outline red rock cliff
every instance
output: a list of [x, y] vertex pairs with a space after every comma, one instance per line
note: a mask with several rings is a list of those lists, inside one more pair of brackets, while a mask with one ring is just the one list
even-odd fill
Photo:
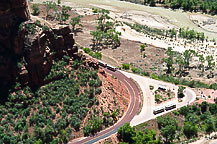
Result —
[[28, 9], [27, 0], [1, 0], [0, 3], [0, 82], [0, 88], [3, 89], [7, 87], [13, 83], [15, 79], [19, 79], [22, 83], [31, 85], [32, 86], [37, 86], [42, 84], [44, 78], [48, 73], [52, 65], [52, 61], [57, 57], [61, 57], [65, 54], [71, 56], [75, 56], [77, 49], [74, 44], [73, 34], [68, 26], [63, 26], [52, 29], [37, 23], [30, 20], [30, 14]]

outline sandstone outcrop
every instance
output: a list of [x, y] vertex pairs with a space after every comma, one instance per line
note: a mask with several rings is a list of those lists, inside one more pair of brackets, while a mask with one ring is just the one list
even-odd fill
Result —
[[[5, 86], [6, 85], [12, 80], [16, 73], [16, 68], [14, 65], [14, 61], [15, 57], [14, 52], [14, 46], [15, 36], [17, 32], [17, 29], [20, 23], [29, 19], [30, 17], [26, 0], [1, 0], [0, 3], [0, 74], [1, 86]], [[19, 43], [18, 40], [17, 43]]]
[[[19, 70], [21, 71], [23, 80], [22, 81], [26, 83], [29, 83], [33, 85], [38, 85], [43, 84], [44, 80], [44, 78], [49, 72], [54, 60], [57, 58], [61, 58], [64, 56], [62, 55], [67, 55], [71, 57], [75, 57], [76, 54], [77, 56], [77, 51], [78, 51], [77, 47], [74, 47], [74, 42], [73, 35], [71, 32], [70, 28], [67, 26], [62, 26], [57, 28], [51, 29], [47, 27], [37, 23], [29, 21], [28, 21], [23, 24], [18, 33], [19, 34], [17, 39], [19, 39], [23, 42], [21, 44], [14, 48], [18, 55], [22, 55], [23, 56], [21, 60], [17, 63], [21, 62], [21, 66]], [[28, 71], [26, 73], [22, 72], [24, 71]], [[22, 46], [23, 44], [23, 47], [19, 47], [20, 45]]]
[[1, 0], [0, 3], [0, 79], [1, 81], [0, 88], [3, 89], [7, 87], [13, 83], [18, 78], [23, 84], [27, 84], [33, 86], [38, 86], [42, 84], [44, 78], [49, 72], [52, 65], [53, 60], [57, 58], [61, 58], [64, 54], [71, 56], [71, 57], [75, 56], [78, 50], [77, 47], [74, 47], [74, 43], [73, 34], [68, 26], [59, 26], [52, 29], [40, 24], [39, 22], [34, 22], [30, 20], [30, 14], [28, 9], [28, 5], [26, 0]]

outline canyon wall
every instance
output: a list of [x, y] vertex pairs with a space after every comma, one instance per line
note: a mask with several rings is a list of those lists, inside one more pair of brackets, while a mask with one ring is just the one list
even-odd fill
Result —
[[54, 59], [60, 58], [64, 55], [67, 55], [71, 57], [76, 57], [78, 50], [74, 45], [73, 35], [70, 28], [67, 26], [57, 26], [52, 29], [46, 26], [42, 25], [38, 22], [31, 21], [27, 1], [25, 0], [1, 0], [0, 3], [0, 82], [0, 89], [4, 89], [8, 87], [13, 84], [15, 80], [19, 80], [23, 84], [34, 86], [38, 86], [43, 84], [44, 78], [49, 72], [52, 65]]

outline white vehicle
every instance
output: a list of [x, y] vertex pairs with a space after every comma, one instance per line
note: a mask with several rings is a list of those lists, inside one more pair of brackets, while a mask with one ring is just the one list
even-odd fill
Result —
[[112, 71], [116, 71], [118, 69], [116, 67], [109, 65], [107, 65], [107, 69], [111, 70]]
[[104, 62], [100, 60], [98, 60], [100, 66], [105, 67], [107, 67], [107, 64]]
[[165, 109], [166, 111], [176, 108], [176, 104], [170, 104], [166, 106], [165, 105]]
[[159, 113], [161, 113], [165, 111], [163, 107], [160, 107], [155, 109], [154, 108], [153, 112], [155, 115]]

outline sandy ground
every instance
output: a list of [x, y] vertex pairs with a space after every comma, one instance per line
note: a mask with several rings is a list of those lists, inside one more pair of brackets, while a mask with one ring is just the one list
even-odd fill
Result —
[[[164, 18], [168, 19], [170, 23], [171, 23], [178, 27], [190, 27], [200, 32], [203, 32], [212, 39], [217, 37], [215, 33], [207, 31], [202, 28], [201, 28], [196, 25], [189, 19], [189, 15], [193, 13], [187, 13], [180, 10], [173, 11], [169, 9], [167, 9], [156, 7], [151, 7], [135, 4], [127, 2], [120, 1], [116, 0], [78, 0], [62, 0], [62, 3], [66, 5], [69, 5], [74, 8], [93, 7], [93, 5], [98, 7], [99, 8], [105, 8], [105, 4], [106, 6], [106, 7], [112, 10], [116, 9], [122, 12], [123, 13], [127, 11], [134, 10], [146, 12], [156, 15], [161, 16]], [[39, 3], [37, 2], [41, 3], [44, 1], [48, 1], [46, 0], [34, 0], [34, 2]]]
[[217, 132], [213, 132], [209, 135], [207, 135], [207, 138], [203, 137], [196, 141], [189, 144], [216, 144], [217, 142], [217, 140], [215, 139], [209, 139], [217, 135]]
[[[95, 7], [107, 9], [111, 11], [110, 16], [115, 20], [125, 22], [134, 23], [138, 23], [150, 26], [151, 28], [168, 29], [182, 27], [189, 27], [198, 31], [203, 32], [211, 38], [217, 38], [217, 34], [212, 32], [207, 31], [199, 27], [192, 22], [189, 17], [190, 13], [183, 13], [180, 11], [172, 11], [167, 9], [147, 7], [130, 3], [111, 0], [102, 1], [96, 0], [95, 1], [91, 0], [81, 0], [77, 1], [71, 0], [63, 0], [61, 4], [67, 5], [73, 7], [78, 14], [83, 15], [93, 15], [91, 7]], [[213, 55], [216, 60], [217, 53], [217, 45], [214, 45], [214, 42], [208, 41], [201, 42], [201, 41], [188, 42], [187, 40], [177, 38], [173, 39], [167, 37], [157, 36], [152, 36], [139, 33], [134, 30], [130, 29], [130, 27], [125, 25], [117, 27], [117, 30], [123, 33], [121, 37], [130, 40], [136, 41], [153, 45], [157, 47], [165, 48], [172, 47], [176, 51], [182, 52], [188, 49], [192, 49], [205, 56], [209, 55]], [[37, 0], [33, 2], [41, 2], [46, 0]]]
[[217, 35], [217, 18], [213, 16], [207, 15], [197, 14], [193, 14], [188, 17], [196, 24], [206, 30], [212, 32], [216, 32]]

